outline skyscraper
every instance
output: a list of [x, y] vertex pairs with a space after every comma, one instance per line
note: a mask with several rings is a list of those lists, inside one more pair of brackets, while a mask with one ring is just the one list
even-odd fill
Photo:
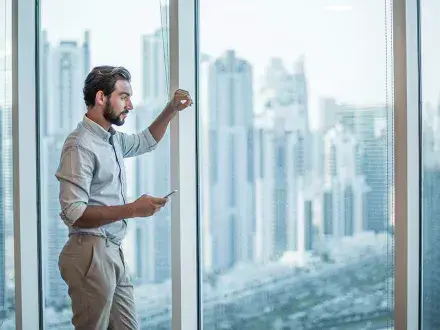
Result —
[[[85, 112], [85, 106], [83, 100], [82, 89], [87, 72], [90, 70], [89, 33], [85, 32], [85, 42], [81, 45], [77, 41], [61, 40], [58, 45], [54, 47], [47, 40], [46, 32], [43, 32], [43, 44], [42, 44], [44, 55], [41, 75], [42, 91], [43, 91], [40, 115], [40, 121], [43, 125], [45, 135], [52, 136], [57, 134], [66, 135], [73, 129], [82, 118]], [[45, 93], [51, 93], [49, 98]]]
[[209, 70], [209, 107], [210, 111], [209, 124], [210, 158], [209, 162], [210, 170], [210, 220], [209, 227], [211, 231], [212, 245], [212, 267], [214, 271], [222, 271], [232, 267], [236, 262], [253, 260], [254, 256], [255, 227], [254, 208], [254, 152], [252, 68], [249, 63], [237, 57], [234, 51], [228, 51], [213, 62]]
[[368, 190], [364, 175], [358, 170], [358, 161], [359, 143], [354, 134], [350, 132], [339, 123], [326, 132], [324, 140], [324, 161], [325, 167], [323, 193], [324, 197], [324, 216], [320, 233], [322, 235], [328, 235], [335, 237], [351, 236], [360, 233], [364, 230], [365, 200], [365, 195]]
[[0, 107], [0, 148], [1, 152], [0, 163], [0, 239], [0, 318], [5, 311], [7, 307], [6, 277], [8, 273], [6, 267], [6, 238], [12, 235], [13, 225], [13, 187], [12, 183], [13, 179], [12, 148], [12, 130], [11, 107], [9, 106]]
[[440, 327], [440, 317], [438, 313], [440, 306], [440, 302], [438, 298], [440, 295], [440, 287], [438, 279], [440, 275], [440, 251], [436, 248], [440, 240], [440, 195], [439, 191], [440, 181], [440, 154], [439, 123], [440, 115], [433, 113], [432, 116], [423, 117], [423, 137], [422, 141], [423, 145], [422, 162], [423, 166], [422, 171], [422, 198], [421, 202], [422, 214], [422, 260], [422, 291], [421, 293], [424, 304], [422, 319], [424, 327], [428, 329], [436, 329]]
[[[135, 278], [138, 283], [159, 282], [165, 281], [171, 277], [171, 248], [170, 244], [171, 218], [171, 209], [169, 205], [149, 219], [136, 219], [134, 230], [135, 248], [134, 252]], [[167, 86], [169, 82], [168, 60], [164, 59], [168, 53], [168, 37], [167, 26], [161, 29], [156, 30], [154, 34], [142, 36], [142, 104], [137, 106], [135, 112], [136, 130], [141, 132], [161, 112], [168, 99]], [[170, 146], [169, 131], [167, 131], [154, 152], [136, 158], [136, 169], [135, 190], [138, 196], [147, 193], [156, 196], [163, 196], [171, 190], [170, 183]]]
[[392, 112], [384, 106], [380, 107], [364, 106], [356, 106], [343, 104], [339, 104], [334, 100], [328, 99], [322, 101], [322, 114], [325, 118], [325, 131], [339, 123], [349, 132], [353, 134], [358, 142], [362, 152], [361, 163], [361, 170], [365, 177], [365, 181], [369, 188], [366, 194], [364, 204], [364, 209], [366, 213], [364, 217], [364, 229], [378, 232], [386, 230], [389, 224], [388, 200], [389, 194], [389, 187], [392, 183], [391, 176], [387, 175], [387, 172], [392, 172], [393, 166], [392, 151], [389, 147], [392, 137]]
[[199, 70], [199, 101], [197, 105], [199, 117], [199, 124], [198, 133], [200, 138], [198, 139], [199, 145], [199, 161], [198, 168], [199, 172], [200, 212], [200, 227], [202, 248], [201, 250], [203, 261], [203, 271], [209, 274], [212, 270], [212, 251], [212, 245], [210, 213], [211, 208], [210, 201], [211, 186], [210, 185], [210, 178], [211, 166], [209, 166], [210, 154], [210, 137], [209, 122], [210, 118], [209, 85], [209, 70], [213, 60], [207, 55], [202, 54], [200, 59]]
[[[137, 283], [160, 282], [165, 281], [171, 277], [171, 248], [170, 244], [171, 216], [171, 208], [169, 204], [152, 217], [135, 220], [135, 275]], [[147, 193], [156, 196], [163, 196], [170, 191], [170, 148], [169, 133], [166, 133], [155, 151], [136, 158], [136, 188], [137, 196]], [[137, 131], [143, 130], [162, 109], [143, 105], [136, 108], [136, 115]]]
[[310, 239], [305, 239], [305, 235], [311, 234], [311, 224], [306, 224], [306, 214], [311, 221], [312, 204], [306, 203], [313, 195], [313, 191], [305, 191], [310, 185], [313, 156], [312, 151], [312, 141], [309, 124], [307, 84], [304, 59], [301, 57], [294, 62], [293, 70], [289, 71], [280, 59], [276, 58], [272, 59], [265, 71], [264, 83], [261, 93], [263, 97], [264, 111], [258, 120], [257, 148], [260, 161], [256, 158], [257, 174], [257, 205], [262, 203], [257, 215], [257, 248], [263, 259], [279, 257], [287, 251], [305, 250], [305, 244], [311, 245]]
[[58, 267], [58, 256], [67, 239], [68, 230], [64, 223], [60, 218], [59, 193], [59, 185], [53, 174], [57, 171], [58, 161], [65, 136], [61, 135], [54, 135], [41, 138], [41, 156], [40, 160], [41, 178], [42, 183], [40, 188], [41, 198], [44, 202], [41, 206], [42, 228], [41, 234], [43, 243], [42, 248], [43, 272], [45, 299], [46, 306], [59, 306], [65, 304], [67, 299], [67, 287], [60, 275]]
[[54, 175], [56, 171], [64, 140], [73, 128], [74, 129], [85, 113], [85, 106], [83, 102], [82, 89], [86, 75], [90, 69], [89, 33], [85, 32], [83, 45], [75, 41], [61, 40], [57, 46], [51, 45], [47, 39], [47, 34], [43, 32], [41, 45], [43, 53], [41, 68], [41, 81], [40, 120], [41, 138], [40, 142], [41, 154], [41, 192], [43, 203], [41, 207], [43, 247], [43, 270], [45, 291], [46, 295], [45, 299], [47, 305], [60, 305], [65, 304], [67, 297], [67, 288], [59, 273], [58, 266], [58, 256], [67, 238], [68, 229], [59, 217], [60, 209], [58, 198], [59, 192], [59, 185]]
[[169, 81], [169, 66], [168, 49], [169, 45], [168, 40], [168, 29], [165, 27], [156, 30], [154, 34], [142, 36], [142, 88], [142, 100], [152, 102], [150, 101], [159, 102], [168, 99]]
[[[12, 133], [12, 65], [10, 53], [4, 53], [0, 55], [0, 90], [4, 92], [0, 96], [0, 197], [0, 286], [0, 318], [8, 307], [7, 276], [13, 272], [13, 269], [9, 269], [7, 260], [13, 258], [13, 252], [6, 248], [6, 242], [13, 237], [13, 173], [14, 169], [13, 164]], [[6, 255], [7, 252], [12, 255]]]
[[276, 169], [274, 165], [275, 155], [275, 151], [273, 147], [274, 133], [270, 125], [271, 121], [270, 118], [271, 112], [266, 112], [255, 118], [255, 155], [254, 159], [255, 175], [256, 221], [256, 232], [255, 257], [257, 262], [263, 263], [268, 261], [274, 256], [277, 243], [275, 229], [275, 220], [276, 216], [273, 210], [274, 205], [275, 177], [275, 173]]

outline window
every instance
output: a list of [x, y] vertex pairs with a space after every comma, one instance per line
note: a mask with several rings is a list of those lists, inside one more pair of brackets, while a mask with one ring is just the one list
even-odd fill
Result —
[[[58, 198], [59, 186], [54, 175], [58, 165], [64, 140], [83, 118], [86, 110], [82, 94], [85, 77], [93, 67], [99, 65], [120, 65], [126, 67], [132, 74], [133, 101], [134, 111], [128, 115], [125, 125], [115, 128], [123, 132], [130, 133], [139, 132], [147, 127], [163, 108], [168, 100], [169, 69], [168, 46], [168, 8], [163, 1], [132, 1], [125, 3], [122, 9], [119, 1], [92, 1], [80, 0], [75, 2], [52, 0], [43, 0], [41, 4], [40, 59], [39, 117], [40, 123], [40, 168], [42, 259], [44, 310], [45, 329], [64, 329], [71, 325], [70, 301], [66, 285], [60, 276], [58, 265], [59, 254], [68, 238], [68, 230], [59, 215], [60, 209]], [[171, 329], [171, 256], [170, 241], [171, 207], [169, 205], [152, 218], [129, 219], [127, 235], [123, 243], [123, 248], [131, 279], [135, 287], [135, 296], [139, 318], [142, 328], [155, 329]], [[170, 191], [170, 151], [169, 133], [167, 133], [154, 152], [135, 158], [125, 159], [127, 179], [127, 202], [133, 201], [144, 193], [162, 197]], [[123, 10], [124, 14], [120, 15], [117, 10]]]
[[[172, 203], [172, 225], [170, 229], [171, 207], [154, 218], [132, 220], [124, 247], [135, 289], [142, 328], [171, 329], [171, 319], [184, 330], [196, 330], [198, 307], [202, 307], [204, 329], [358, 329], [439, 329], [438, 242], [438, 140], [437, 36], [440, 32], [434, 22], [440, 7], [435, 0], [357, 0], [275, 1], [225, 0], [219, 8], [217, 0], [172, 0], [171, 36], [168, 40], [166, 0], [132, 1], [125, 2], [120, 23], [117, 16], [119, 1], [2, 0], [0, 6], [0, 329], [34, 329], [42, 320], [46, 329], [71, 329], [71, 313], [65, 284], [60, 280], [57, 262], [59, 252], [68, 235], [59, 215], [58, 185], [53, 176], [64, 138], [85, 114], [80, 87], [91, 67], [102, 64], [125, 65], [133, 75], [135, 111], [121, 130], [132, 133], [147, 126], [164, 104], [169, 83], [191, 90], [196, 99], [194, 112], [183, 112], [154, 154], [126, 161], [130, 201], [142, 193], [161, 194], [178, 187], [180, 202]], [[37, 64], [34, 42], [40, 41]], [[173, 258], [172, 282], [170, 270], [170, 253]], [[199, 265], [204, 272], [198, 284]], [[36, 123], [41, 124], [36, 137]], [[35, 107], [39, 101], [37, 121]], [[39, 321], [40, 306], [44, 313]]]
[[2, 23], [0, 27], [0, 328], [15, 328], [15, 299], [14, 262], [13, 199], [13, 173], [14, 169], [13, 165], [12, 144], [12, 60], [11, 55], [12, 51], [11, 10], [12, 1], [6, 0], [0, 2], [0, 20]]
[[421, 329], [426, 330], [436, 329], [440, 327], [440, 317], [438, 313], [440, 306], [440, 285], [438, 279], [440, 275], [440, 190], [439, 186], [440, 174], [440, 139], [439, 135], [440, 111], [440, 105], [439, 100], [440, 90], [438, 79], [440, 72], [440, 66], [438, 62], [439, 47], [437, 38], [440, 33], [440, 25], [435, 15], [440, 12], [440, 4], [434, 0], [420, 0], [420, 7], [421, 77], [422, 88], [421, 93], [422, 100], [421, 119], [422, 124], [421, 137], [421, 156], [422, 160], [420, 169], [422, 178], [421, 185], [422, 197], [420, 205], [422, 211], [421, 232], [422, 242], [421, 265], [422, 269], [421, 278], [421, 318], [422, 322]]
[[[245, 1], [224, 0], [220, 7], [217, 0], [199, 0], [199, 55], [198, 78], [206, 84], [199, 91], [199, 111], [204, 117], [197, 128], [200, 138], [199, 178], [204, 194], [200, 199], [203, 253], [201, 258], [203, 294], [202, 301], [204, 329], [321, 329], [352, 328], [391, 329], [394, 325], [394, 241], [392, 211], [393, 172], [392, 15], [392, 1], [376, 0], [342, 1]], [[246, 167], [247, 156], [252, 155], [254, 168]], [[231, 160], [236, 163], [233, 177], [227, 163]], [[254, 132], [253, 144], [248, 143], [248, 131]], [[231, 195], [236, 199], [235, 203], [228, 202]], [[227, 146], [232, 138], [235, 147]]]

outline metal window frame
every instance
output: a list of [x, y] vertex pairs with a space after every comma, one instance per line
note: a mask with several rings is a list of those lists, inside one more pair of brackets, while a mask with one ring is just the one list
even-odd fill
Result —
[[[194, 106], [176, 115], [170, 124], [171, 156], [171, 181], [172, 189], [176, 189], [180, 192], [172, 200], [171, 248], [172, 280], [172, 330], [188, 330], [201, 329], [201, 314], [199, 272], [198, 206], [197, 135], [197, 101]], [[198, 55], [196, 48], [196, 0], [170, 0], [169, 14], [170, 30], [170, 94], [181, 88], [189, 91], [195, 101], [197, 99], [197, 85], [196, 72]]]
[[411, 330], [420, 328], [420, 222], [421, 218], [420, 205], [420, 180], [421, 176], [420, 167], [420, 72], [419, 31], [419, 0], [393, 0], [394, 77], [395, 101], [394, 108], [395, 196], [395, 329], [406, 329]]
[[38, 169], [37, 144], [37, 118], [36, 114], [37, 104], [37, 55], [37, 0], [12, 0], [12, 121], [13, 165], [13, 202], [14, 224], [14, 257], [15, 279], [15, 301], [16, 329], [34, 329], [40, 325], [40, 299], [41, 289], [40, 285], [39, 250], [38, 238], [39, 228], [37, 167]]

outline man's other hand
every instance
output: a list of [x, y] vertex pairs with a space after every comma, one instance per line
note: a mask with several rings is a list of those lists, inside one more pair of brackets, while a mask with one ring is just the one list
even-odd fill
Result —
[[164, 198], [153, 197], [148, 195], [143, 195], [132, 203], [133, 210], [134, 214], [134, 217], [148, 217], [153, 215], [161, 209], [165, 205], [168, 200]]

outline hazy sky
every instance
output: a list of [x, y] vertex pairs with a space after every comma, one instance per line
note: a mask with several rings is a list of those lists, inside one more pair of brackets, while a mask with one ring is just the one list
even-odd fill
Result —
[[[385, 103], [385, 0], [346, 1], [324, 0], [224, 0], [200, 0], [200, 43], [202, 52], [217, 55], [230, 48], [237, 50], [238, 55], [248, 59], [255, 67], [257, 78], [271, 56], [277, 56], [286, 60], [286, 64], [289, 68], [295, 59], [303, 53], [306, 58], [306, 67], [311, 93], [317, 96], [332, 96], [352, 103]], [[48, 30], [50, 40], [69, 39], [81, 40], [83, 31], [90, 28], [92, 36], [92, 65], [106, 63], [125, 65], [134, 72], [134, 85], [140, 85], [140, 36], [145, 33], [150, 33], [160, 26], [160, 5], [165, 0], [129, 0], [122, 2], [118, 0], [42, 0], [42, 27]], [[135, 86], [135, 92], [140, 90]]]
[[[250, 61], [254, 66], [256, 79], [259, 78], [270, 57], [276, 56], [284, 59], [287, 67], [291, 67], [297, 56], [304, 55], [312, 105], [321, 97], [330, 96], [342, 101], [360, 104], [385, 103], [386, 87], [386, 27], [390, 37], [390, 26], [385, 26], [386, 21], [391, 25], [390, 0], [224, 0], [200, 0], [200, 43], [202, 52], [216, 56], [228, 49], [236, 49], [238, 55]], [[91, 47], [92, 65], [103, 64], [124, 65], [132, 71], [134, 90], [138, 97], [140, 93], [141, 35], [151, 33], [160, 27], [160, 6], [167, 0], [78, 0], [74, 1], [60, 0], [41, 0], [41, 24], [48, 32], [49, 40], [56, 42], [62, 39], [82, 40], [84, 30], [89, 29], [91, 33]], [[436, 103], [440, 95], [436, 81], [440, 74], [440, 47], [436, 47], [440, 28], [437, 17], [440, 12], [440, 0], [422, 0], [422, 26], [424, 70], [424, 99]], [[0, 0], [0, 17], [4, 18], [12, 0]], [[5, 46], [3, 28], [0, 34], [0, 52]], [[388, 63], [390, 82], [392, 70]], [[386, 3], [388, 12], [385, 17]]]

